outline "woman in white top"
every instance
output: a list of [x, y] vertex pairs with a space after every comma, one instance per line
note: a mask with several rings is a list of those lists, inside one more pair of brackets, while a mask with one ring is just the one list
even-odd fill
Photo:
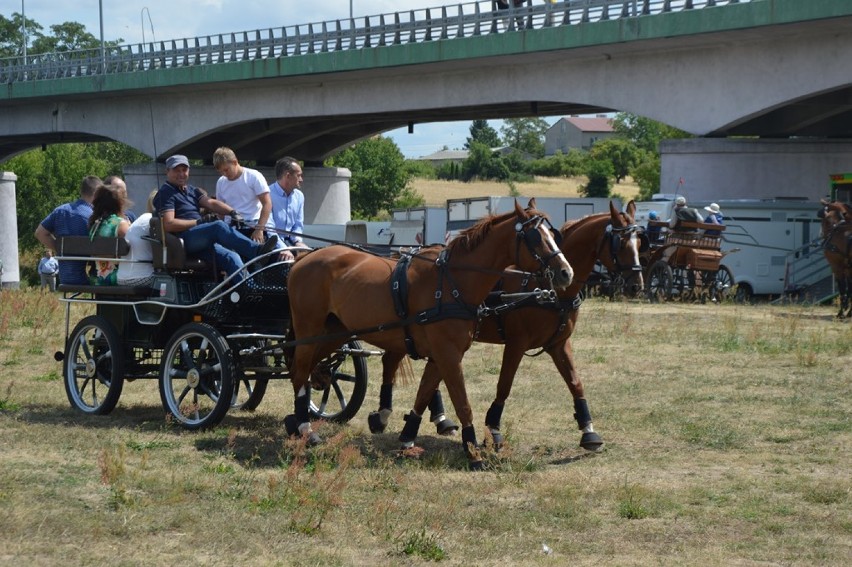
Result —
[[158, 190], [153, 190], [148, 197], [147, 212], [139, 216], [130, 226], [125, 236], [130, 246], [130, 251], [128, 255], [122, 257], [123, 262], [119, 262], [117, 277], [117, 285], [139, 286], [150, 285], [153, 279], [153, 254], [150, 242], [143, 238], [149, 236], [153, 207], [152, 201]]

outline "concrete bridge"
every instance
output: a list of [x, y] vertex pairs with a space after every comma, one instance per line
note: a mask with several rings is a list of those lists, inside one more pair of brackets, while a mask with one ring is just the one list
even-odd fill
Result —
[[147, 44], [0, 61], [0, 159], [47, 143], [117, 139], [157, 159], [179, 152], [208, 161], [217, 145], [230, 144], [241, 158], [269, 164], [282, 155], [296, 155], [313, 166], [360, 138], [407, 125], [439, 121], [622, 111], [648, 116], [701, 136], [852, 137], [852, 1], [739, 0], [585, 0], [529, 4], [495, 13], [489, 0], [407, 12]]

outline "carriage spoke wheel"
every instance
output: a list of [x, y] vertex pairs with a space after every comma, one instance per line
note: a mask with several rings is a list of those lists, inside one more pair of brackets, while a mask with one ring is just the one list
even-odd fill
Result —
[[710, 296], [712, 301], [721, 303], [733, 291], [735, 284], [734, 278], [730, 269], [725, 266], [720, 266], [719, 270], [715, 273], [715, 277], [711, 280], [710, 287]]
[[[238, 368], [237, 377], [234, 384], [234, 390], [231, 405], [231, 409], [250, 411], [256, 410], [265, 395], [268, 385], [269, 380], [266, 378], [258, 378], [252, 375], [248, 375], [243, 372], [241, 368]], [[258, 356], [262, 359], [262, 366], [271, 366], [275, 365], [275, 358], [270, 355], [262, 354]], [[262, 340], [257, 343], [258, 348], [267, 349], [270, 345], [270, 341], [266, 340]], [[250, 364], [256, 364], [259, 362], [253, 360]]]
[[67, 396], [72, 406], [87, 414], [104, 415], [112, 411], [118, 402], [123, 386], [123, 370], [124, 358], [119, 336], [113, 325], [103, 317], [95, 315], [82, 319], [75, 327], [66, 346], [63, 368], [64, 382]]
[[235, 365], [232, 353], [226, 340], [215, 328], [203, 323], [189, 323], [180, 328], [172, 337], [165, 347], [162, 360], [159, 388], [162, 404], [171, 416], [187, 429], [198, 429], [211, 426], [220, 422], [230, 408], [234, 392]]
[[673, 273], [671, 267], [663, 260], [659, 260], [652, 265], [648, 273], [647, 290], [648, 296], [651, 302], [657, 302], [670, 300], [672, 295], [673, 279]]
[[[344, 348], [333, 354], [318, 364], [312, 373], [323, 373], [323, 381], [324, 387], [317, 389], [311, 388], [310, 393], [311, 398], [309, 408], [310, 414], [313, 419], [320, 419], [342, 423], [346, 422], [356, 415], [364, 400], [367, 388], [367, 365], [364, 357], [347, 353]], [[357, 350], [363, 348], [360, 341], [354, 340], [344, 345], [350, 349]]]

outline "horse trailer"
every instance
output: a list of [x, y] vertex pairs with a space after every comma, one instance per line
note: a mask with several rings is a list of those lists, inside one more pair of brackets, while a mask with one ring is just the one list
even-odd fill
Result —
[[[515, 201], [525, 207], [528, 203], [529, 197], [492, 196], [484, 197], [453, 199], [447, 199], [447, 227], [448, 237], [452, 237], [459, 231], [472, 225], [478, 220], [488, 215], [501, 214], [513, 210]], [[548, 215], [553, 226], [557, 228], [569, 220], [575, 220], [593, 214], [609, 211], [610, 198], [536, 198], [536, 208]], [[612, 199], [616, 209], [620, 212], [622, 205], [618, 199]]]

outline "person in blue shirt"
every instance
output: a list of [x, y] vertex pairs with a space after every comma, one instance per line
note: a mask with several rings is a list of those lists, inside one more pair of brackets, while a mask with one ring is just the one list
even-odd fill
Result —
[[[87, 176], [82, 180], [80, 188], [80, 198], [73, 202], [61, 205], [55, 209], [40, 223], [35, 232], [35, 237], [49, 250], [56, 254], [56, 242], [58, 238], [65, 236], [88, 236], [88, 224], [92, 211], [92, 202], [96, 190], [102, 183], [99, 177], [93, 176]], [[59, 264], [59, 284], [76, 285], [86, 285], [90, 283], [86, 270], [86, 262], [80, 261], [61, 260]]]
[[[297, 160], [291, 157], [282, 157], [275, 163], [275, 171], [276, 181], [269, 186], [272, 203], [272, 218], [285, 246], [307, 248], [300, 236], [303, 232], [304, 224], [304, 195], [299, 188], [303, 180], [302, 169]], [[282, 250], [281, 259], [287, 261], [293, 260], [294, 256], [291, 250]]]
[[59, 269], [58, 261], [53, 257], [53, 253], [50, 249], [46, 249], [38, 264], [38, 272], [40, 277], [41, 289], [46, 287], [53, 293], [56, 289], [57, 274]]
[[[658, 225], [651, 225], [649, 221], [646, 227], [646, 234], [650, 243], [655, 244], [659, 243], [662, 238], [661, 229], [662, 227]], [[651, 221], [659, 221], [659, 214], [655, 211], [650, 211], [648, 215], [648, 220]]]
[[[723, 217], [720, 207], [717, 203], [712, 203], [703, 209], [709, 213], [704, 220], [704, 223], [722, 225], [724, 224]], [[706, 230], [704, 234], [709, 235], [717, 236], [721, 234], [721, 231], [717, 230]]]
[[[165, 231], [173, 233], [183, 239], [184, 247], [187, 254], [201, 259], [226, 272], [229, 276], [238, 272], [243, 268], [244, 262], [276, 249], [278, 240], [277, 235], [273, 235], [262, 245], [240, 233], [236, 228], [219, 219], [216, 215], [230, 216], [237, 221], [242, 221], [241, 215], [229, 205], [208, 196], [205, 191], [188, 183], [190, 166], [187, 157], [182, 155], [172, 155], [166, 161], [166, 182], [160, 187], [153, 201], [154, 208], [162, 219]], [[211, 212], [202, 216], [201, 208]]]

